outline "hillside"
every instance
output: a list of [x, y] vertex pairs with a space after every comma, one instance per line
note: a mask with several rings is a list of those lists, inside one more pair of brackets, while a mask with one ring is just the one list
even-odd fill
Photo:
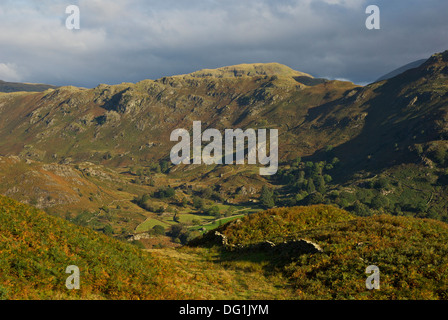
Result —
[[[103, 235], [70, 224], [61, 219], [49, 216], [37, 210], [0, 196], [0, 235], [1, 268], [0, 275], [0, 293], [2, 299], [110, 299], [120, 297], [133, 299], [139, 298], [175, 297], [182, 294], [175, 287], [167, 288], [163, 286], [163, 281], [160, 277], [163, 273], [162, 267], [158, 262], [131, 245], [124, 244]], [[82, 273], [82, 284], [80, 290], [70, 291], [65, 288], [65, 280], [69, 275], [65, 273], [65, 268], [70, 265], [77, 265]]]
[[[143, 227], [159, 224], [168, 228], [173, 222], [171, 216], [177, 212], [183, 221], [199, 220], [206, 224], [210, 222], [209, 214], [205, 219], [193, 204], [194, 196], [201, 196], [203, 190], [207, 190], [209, 197], [203, 199], [207, 208], [217, 204], [222, 212], [244, 212], [245, 208], [234, 207], [256, 197], [266, 179], [257, 175], [255, 166], [214, 166], [172, 167], [167, 160], [171, 147], [175, 144], [168, 138], [173, 129], [182, 127], [190, 128], [193, 120], [202, 120], [203, 125], [223, 130], [228, 127], [255, 128], [262, 127], [279, 128], [286, 139], [280, 146], [279, 156], [286, 158], [300, 150], [295, 147], [297, 140], [281, 128], [292, 128], [302, 121], [309, 108], [341, 97], [348, 89], [359, 88], [351, 83], [318, 79], [276, 63], [243, 65], [200, 71], [190, 74], [143, 81], [136, 84], [126, 83], [114, 86], [100, 85], [93, 89], [65, 87], [34, 93], [20, 92], [0, 95], [0, 154], [6, 159], [1, 170], [5, 183], [0, 188], [0, 192], [21, 201], [35, 205], [63, 217], [69, 216], [96, 229], [112, 226], [114, 234], [149, 231]], [[159, 187], [175, 187], [176, 197], [167, 200], [154, 198], [143, 210], [134, 203], [135, 198], [154, 193]], [[301, 139], [309, 153], [329, 143], [321, 141], [306, 141]], [[258, 205], [248, 206], [247, 210], [259, 210]], [[164, 216], [158, 218], [159, 210], [165, 210]], [[340, 139], [336, 134], [332, 139]], [[184, 216], [193, 213], [200, 215]]]
[[[223, 246], [216, 238], [214, 230], [193, 241], [190, 245], [199, 246], [210, 246], [210, 240], [215, 238], [214, 246], [220, 248], [222, 264], [231, 269], [237, 267], [254, 268], [260, 263], [264, 263], [266, 272], [278, 272], [286, 276], [294, 288], [297, 299], [375, 299], [398, 300], [407, 299], [417, 299], [444, 300], [448, 298], [448, 281], [446, 275], [448, 244], [448, 225], [440, 221], [383, 215], [371, 217], [357, 217], [342, 210], [327, 206], [278, 208], [243, 218], [238, 222], [229, 223], [219, 228], [219, 232], [226, 237], [227, 245]], [[380, 290], [366, 290], [365, 281], [368, 275], [365, 271], [368, 265], [376, 265], [380, 271]], [[310, 253], [296, 244], [304, 239], [318, 249]], [[245, 251], [249, 241], [253, 244]]]
[[[448, 264], [448, 226], [444, 223], [432, 220], [382, 215], [369, 218], [356, 217], [343, 210], [328, 206], [280, 208], [254, 214], [223, 225], [218, 230], [227, 237], [229, 244], [242, 246], [222, 246], [220, 242], [210, 243], [208, 234], [186, 246], [177, 249], [165, 248], [144, 251], [134, 245], [115, 240], [88, 229], [77, 226], [5, 197], [0, 197], [0, 298], [6, 299], [250, 299], [447, 299], [448, 281], [444, 275]], [[65, 267], [76, 264], [81, 270], [79, 291], [65, 289]], [[372, 263], [380, 268], [380, 290], [365, 289], [365, 268]], [[295, 245], [304, 240], [313, 244], [314, 251], [305, 251]]]
[[[204, 126], [222, 129], [230, 127], [251, 128], [265, 127], [279, 128], [288, 139], [296, 139], [285, 131], [289, 128], [294, 128], [301, 122], [309, 109], [340, 98], [350, 90], [359, 87], [349, 82], [329, 81], [311, 85], [312, 77], [279, 64], [255, 65], [224, 67], [213, 71], [201, 71], [188, 75], [168, 77], [156, 80], [145, 80], [136, 84], [126, 83], [114, 86], [100, 85], [93, 89], [83, 89], [72, 87], [64, 87], [39, 93], [0, 96], [0, 114], [4, 120], [0, 122], [0, 134], [3, 138], [0, 144], [0, 153], [4, 155], [21, 155], [36, 160], [48, 162], [67, 160], [76, 161], [93, 161], [113, 166], [128, 166], [136, 164], [146, 164], [166, 158], [173, 144], [168, 137], [175, 128], [191, 128], [193, 120], [201, 120]], [[304, 152], [311, 153], [330, 143], [338, 145], [338, 141], [314, 141], [309, 140]], [[288, 157], [288, 146], [280, 146], [283, 159]], [[246, 76], [233, 76], [240, 73]]]
[[42, 84], [21, 83], [13, 82], [7, 82], [0, 80], [0, 92], [8, 93], [15, 92], [41, 92], [51, 88], [55, 89], [57, 86]]
[[[255, 272], [246, 272], [243, 277], [240, 272], [228, 271], [213, 261], [209, 261], [207, 252], [199, 249], [184, 253], [166, 249], [150, 253], [142, 251], [140, 247], [119, 241], [91, 230], [74, 225], [62, 219], [50, 216], [34, 208], [0, 196], [0, 299], [20, 300], [25, 299], [84, 299], [92, 300], [115, 299], [164, 299], [210, 299], [239, 298], [259, 299], [292, 297], [285, 281], [280, 277], [268, 277]], [[64, 272], [69, 265], [77, 265], [80, 270], [80, 290], [68, 290], [65, 286], [66, 279], [69, 275]]]
[[424, 63], [427, 59], [419, 59], [421, 60], [414, 61], [396, 69], [378, 78], [375, 82], [386, 80], [394, 77], [410, 69], [419, 67], [420, 65]]
[[[48, 212], [121, 239], [136, 236], [149, 248], [180, 245], [214, 227], [247, 214], [273, 207], [321, 204], [331, 204], [360, 216], [387, 214], [448, 220], [448, 99], [447, 86], [448, 52], [436, 53], [418, 67], [406, 71], [392, 78], [362, 87], [349, 82], [319, 79], [277, 63], [236, 65], [151, 80], [115, 85], [102, 84], [92, 89], [64, 87], [38, 92], [0, 93], [0, 170], [2, 182], [0, 192], [22, 202], [34, 205]], [[177, 128], [191, 129], [195, 120], [200, 120], [203, 128], [215, 128], [222, 131], [228, 128], [274, 128], [279, 130], [279, 171], [271, 177], [260, 176], [256, 165], [171, 165], [169, 153], [175, 142], [170, 141], [170, 133]]]

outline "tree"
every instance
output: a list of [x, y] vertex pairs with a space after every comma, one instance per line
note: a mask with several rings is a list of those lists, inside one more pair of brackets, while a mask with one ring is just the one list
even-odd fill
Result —
[[305, 173], [302, 169], [301, 171], [299, 171], [297, 180], [296, 185], [298, 189], [303, 189], [305, 180]]
[[165, 231], [166, 232], [164, 227], [160, 225], [155, 225], [152, 229], [154, 233], [154, 234], [159, 235], [165, 235]]
[[308, 196], [308, 193], [307, 192], [302, 190], [303, 191], [298, 192], [295, 197], [296, 202], [300, 202], [301, 201]]
[[195, 238], [200, 236], [201, 235], [200, 232], [196, 231], [187, 231], [183, 233], [179, 236], [179, 238], [182, 244], [187, 244], [187, 243]]
[[445, 160], [447, 155], [446, 149], [444, 147], [440, 146], [439, 145], [433, 153], [434, 160], [440, 165], [444, 165], [445, 164]]
[[357, 200], [356, 200], [353, 206], [353, 209], [356, 215], [363, 216], [371, 216], [372, 214], [368, 207], [364, 204]]
[[373, 198], [371, 202], [371, 204], [374, 209], [378, 209], [382, 208], [386, 209], [389, 205], [389, 200], [384, 196], [380, 194], [379, 194]]
[[318, 192], [315, 192], [307, 197], [306, 200], [308, 205], [320, 204], [324, 203], [324, 198], [322, 194]]
[[163, 173], [167, 173], [169, 169], [169, 162], [165, 160], [162, 160], [160, 163], [160, 171]]
[[179, 237], [181, 234], [186, 232], [186, 230], [185, 225], [181, 224], [178, 224], [172, 225], [168, 234], [173, 238], [179, 238]]
[[217, 206], [212, 206], [207, 209], [207, 214], [210, 215], [215, 216], [213, 217], [219, 218], [221, 216], [219, 207]]
[[306, 192], [307, 190], [308, 194], [310, 194], [314, 192], [315, 192], [316, 189], [312, 178], [308, 178]]
[[307, 161], [305, 164], [305, 169], [307, 176], [312, 176], [314, 167], [314, 163], [310, 161]]
[[385, 189], [389, 188], [390, 184], [389, 185], [389, 180], [385, 177], [380, 177], [375, 183], [374, 187], [379, 190], [384, 189]]
[[158, 190], [158, 191], [153, 194], [154, 197], [163, 199], [164, 198], [170, 198], [174, 196], [175, 195], [175, 191], [173, 188], [169, 187], [163, 187]]
[[205, 187], [207, 188], [203, 188], [200, 193], [203, 198], [210, 199], [213, 193], [213, 190], [209, 187]]
[[188, 202], [188, 200], [184, 197], [182, 197], [179, 202], [179, 205], [185, 208], [187, 206]]
[[313, 177], [319, 176], [322, 175], [323, 169], [326, 163], [323, 161], [318, 162], [314, 163], [313, 172]]
[[273, 191], [269, 189], [266, 185], [263, 185], [262, 190], [261, 188], [260, 200], [261, 204], [266, 208], [271, 208], [275, 206], [274, 196]]
[[333, 166], [334, 167], [341, 161], [336, 157], [334, 157], [331, 162], [331, 163]]
[[202, 209], [204, 205], [203, 199], [197, 196], [193, 196], [193, 207], [197, 209]]
[[301, 157], [297, 157], [297, 158], [293, 160], [292, 165], [294, 167], [298, 167], [301, 161]]
[[319, 193], [324, 194], [326, 191], [326, 187], [324, 177], [321, 175], [320, 175], [315, 179], [316, 183], [316, 189]]

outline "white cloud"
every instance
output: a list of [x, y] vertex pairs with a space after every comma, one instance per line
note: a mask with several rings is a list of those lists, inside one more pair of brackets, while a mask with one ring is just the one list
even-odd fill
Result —
[[0, 80], [15, 82], [21, 81], [21, 77], [18, 72], [15, 64], [6, 63], [0, 63]]
[[[418, 0], [394, 1], [376, 0], [381, 9], [382, 28], [378, 32], [365, 30], [367, 0], [151, 0], [78, 0], [65, 4], [55, 0], [0, 0], [0, 61], [5, 62], [0, 74], [24, 81], [91, 86], [101, 83], [135, 82], [144, 79], [189, 72], [199, 69], [248, 62], [279, 62], [312, 75], [349, 79], [360, 82], [372, 80], [398, 66], [424, 57], [434, 52], [444, 50], [448, 20], [444, 17], [448, 7], [447, 0], [431, 0], [431, 6]], [[65, 6], [72, 3], [80, 6], [81, 30], [66, 30], [65, 25]]]
[[362, 0], [320, 0], [328, 4], [333, 5], [337, 5], [352, 8], [358, 8], [364, 5], [366, 1], [364, 0], [360, 1]]

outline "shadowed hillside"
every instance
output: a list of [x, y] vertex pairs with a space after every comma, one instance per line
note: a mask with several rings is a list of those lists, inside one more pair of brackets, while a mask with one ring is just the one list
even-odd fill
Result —
[[57, 86], [48, 85], [44, 84], [19, 83], [13, 82], [7, 82], [0, 80], [0, 92], [8, 93], [13, 92], [22, 92], [20, 91], [29, 92], [41, 92], [51, 88], [55, 89]]

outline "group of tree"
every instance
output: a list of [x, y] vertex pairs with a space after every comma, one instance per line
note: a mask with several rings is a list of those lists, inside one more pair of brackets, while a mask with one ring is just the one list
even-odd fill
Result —
[[220, 193], [210, 187], [206, 187], [202, 188], [198, 189], [200, 190], [195, 191], [195, 195], [204, 199], [206, 199], [214, 201], [223, 202], [224, 200]]
[[274, 192], [272, 189], [265, 185], [263, 185], [261, 189], [259, 201], [262, 206], [267, 209], [271, 208], [275, 206], [275, 201]]
[[191, 240], [199, 236], [200, 236], [200, 232], [195, 230], [189, 230], [185, 224], [179, 223], [178, 224], [172, 225], [169, 230], [166, 234], [172, 238], [174, 242], [179, 242], [177, 243], [185, 244], [189, 242]]
[[211, 205], [207, 206], [206, 203], [203, 198], [195, 195], [192, 198], [192, 204], [194, 208], [198, 210], [198, 213], [214, 216], [214, 217], [219, 218], [221, 215], [220, 209], [218, 205]]
[[167, 186], [169, 187], [162, 187], [160, 188], [152, 194], [153, 199], [154, 198], [163, 199], [168, 198], [172, 198], [174, 197], [176, 193], [174, 188]]
[[305, 191], [309, 194], [313, 193], [316, 191], [323, 194], [327, 191], [327, 186], [332, 180], [330, 173], [333, 168], [339, 163], [339, 159], [335, 157], [330, 161], [322, 161], [314, 162], [310, 161], [302, 162], [300, 157], [292, 161], [291, 168], [279, 170], [279, 177], [281, 182], [297, 193]]
[[261, 204], [267, 208], [273, 205], [282, 206], [310, 205], [315, 204], [332, 204], [361, 216], [368, 216], [379, 213], [389, 213], [395, 215], [406, 215], [422, 217], [437, 218], [444, 221], [448, 219], [448, 214], [442, 205], [438, 204], [434, 201], [429, 205], [434, 194], [443, 194], [444, 186], [448, 180], [448, 176], [441, 164], [448, 164], [447, 156], [448, 150], [444, 145], [440, 144], [435, 146], [427, 147], [423, 152], [437, 164], [437, 166], [424, 172], [420, 169], [401, 168], [402, 172], [400, 176], [393, 174], [383, 173], [364, 181], [348, 184], [344, 186], [334, 184], [331, 176], [339, 165], [339, 160], [334, 157], [327, 161], [302, 161], [299, 157], [291, 162], [289, 168], [279, 170], [279, 182], [285, 186], [278, 192], [288, 195], [274, 201], [274, 193], [266, 187], [262, 189], [260, 197]]
[[147, 177], [151, 177], [154, 173], [168, 173], [170, 168], [170, 162], [166, 160], [159, 160], [161, 161], [151, 163], [146, 166], [132, 166], [129, 171], [130, 173], [139, 178]]

